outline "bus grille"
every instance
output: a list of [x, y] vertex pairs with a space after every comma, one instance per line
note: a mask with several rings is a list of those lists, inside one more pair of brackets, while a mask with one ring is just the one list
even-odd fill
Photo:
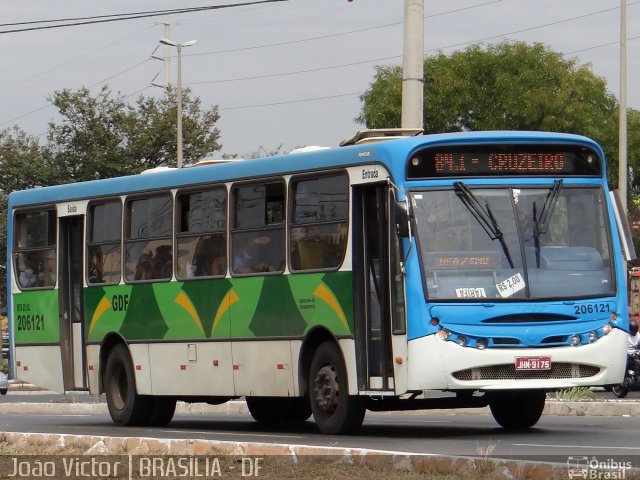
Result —
[[491, 380], [515, 380], [538, 379], [558, 379], [585, 378], [597, 375], [600, 371], [600, 368], [588, 365], [565, 363], [553, 363], [551, 370], [516, 370], [513, 364], [496, 365], [471, 369], [467, 369], [452, 373], [455, 378], [462, 381]]

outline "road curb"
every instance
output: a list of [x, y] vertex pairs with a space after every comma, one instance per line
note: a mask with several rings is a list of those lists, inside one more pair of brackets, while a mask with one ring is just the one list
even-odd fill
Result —
[[[640, 402], [624, 400], [608, 400], [604, 401], [585, 401], [579, 402], [547, 401], [542, 415], [563, 416], [640, 416]], [[52, 402], [48, 403], [26, 402], [0, 402], [0, 413], [85, 414], [108, 414], [106, 403], [98, 401], [97, 397], [95, 402]], [[204, 403], [189, 403], [179, 402], [176, 409], [176, 415], [196, 415], [227, 414], [234, 415], [249, 414], [245, 401], [230, 401], [220, 405], [211, 405]], [[477, 408], [426, 410], [407, 411], [401, 413], [407, 415], [423, 415], [436, 412], [440, 415], [490, 415], [488, 407]], [[393, 414], [398, 412], [379, 412], [375, 414]]]
[[387, 451], [359, 448], [348, 448], [227, 441], [186, 439], [161, 439], [142, 437], [112, 437], [81, 435], [4, 432], [0, 434], [0, 440], [14, 446], [18, 450], [32, 448], [46, 449], [48, 454], [60, 453], [70, 449], [88, 455], [127, 455], [140, 456], [163, 455], [188, 456], [199, 455], [214, 457], [218, 456], [253, 457], [275, 457], [295, 464], [312, 461], [374, 466], [399, 471], [416, 471], [434, 474], [457, 474], [469, 479], [491, 472], [491, 479], [502, 479], [525, 478], [533, 480], [547, 480], [567, 473], [567, 464], [495, 459], [485, 456], [476, 457], [454, 456]]

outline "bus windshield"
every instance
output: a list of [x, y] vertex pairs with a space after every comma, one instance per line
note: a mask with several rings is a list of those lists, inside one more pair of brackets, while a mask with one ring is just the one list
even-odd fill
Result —
[[412, 192], [421, 256], [426, 277], [427, 298], [434, 300], [449, 300], [490, 298], [500, 300], [566, 298], [613, 295], [614, 290], [609, 239], [602, 191], [599, 187], [567, 186], [557, 179], [553, 184], [544, 186], [500, 187], [471, 186], [459, 181], [449, 189], [433, 189]]

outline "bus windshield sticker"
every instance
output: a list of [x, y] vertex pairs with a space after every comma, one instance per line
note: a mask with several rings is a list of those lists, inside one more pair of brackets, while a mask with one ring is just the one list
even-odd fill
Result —
[[455, 290], [457, 298], [487, 298], [486, 292], [484, 288], [456, 288]]
[[498, 292], [502, 298], [507, 298], [513, 295], [517, 292], [525, 288], [525, 281], [520, 273], [516, 273], [516, 274], [509, 278], [503, 281], [496, 284]]

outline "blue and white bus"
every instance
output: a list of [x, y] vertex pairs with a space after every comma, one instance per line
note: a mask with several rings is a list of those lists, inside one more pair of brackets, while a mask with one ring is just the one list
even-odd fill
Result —
[[489, 406], [497, 422], [505, 428], [527, 428], [539, 421], [548, 392], [569, 387], [619, 384], [623, 376], [628, 325], [624, 249], [630, 242], [614, 195], [608, 190], [604, 152], [593, 140], [576, 135], [535, 132], [476, 132], [390, 138], [396, 131], [362, 132], [335, 149], [320, 149], [261, 159], [206, 165], [11, 193], [9, 201], [9, 290], [14, 376], [57, 391], [86, 390], [94, 394], [105, 393], [112, 419], [120, 425], [161, 425], [171, 421], [177, 401], [219, 403], [243, 396], [257, 422], [305, 422], [312, 414], [321, 432], [349, 433], [359, 427], [367, 411]]

